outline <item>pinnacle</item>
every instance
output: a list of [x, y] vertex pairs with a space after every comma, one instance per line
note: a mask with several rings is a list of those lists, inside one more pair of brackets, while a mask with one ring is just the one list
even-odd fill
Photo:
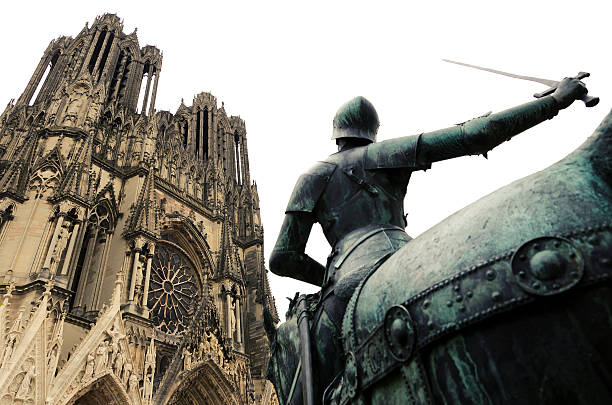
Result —
[[65, 176], [62, 182], [55, 193], [54, 198], [57, 199], [69, 196], [75, 197], [80, 200], [85, 201], [89, 200], [90, 196], [90, 178], [91, 162], [93, 143], [93, 131], [82, 142], [78, 151], [74, 156]]
[[156, 206], [154, 190], [154, 164], [151, 160], [147, 174], [141, 187], [137, 201], [133, 208], [131, 216], [128, 221], [128, 225], [125, 232], [127, 234], [139, 232], [155, 235], [158, 234], [156, 223]]

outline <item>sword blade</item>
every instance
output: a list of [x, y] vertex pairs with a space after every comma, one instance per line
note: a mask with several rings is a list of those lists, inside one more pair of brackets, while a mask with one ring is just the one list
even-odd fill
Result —
[[465, 63], [450, 60], [446, 59], [441, 59], [446, 62], [460, 65], [477, 69], [493, 73], [510, 77], [523, 80], [531, 81], [539, 83], [546, 85], [550, 87], [555, 87], [559, 85], [559, 81], [557, 81], [528, 76], [514, 74], [498, 70]]

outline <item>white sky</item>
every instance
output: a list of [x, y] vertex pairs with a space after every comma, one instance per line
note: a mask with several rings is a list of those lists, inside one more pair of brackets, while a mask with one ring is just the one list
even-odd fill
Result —
[[[583, 142], [609, 110], [612, 101], [609, 11], [609, 1], [455, 1], [389, 2], [337, 1], [333, 2], [237, 1], [156, 2], [106, 1], [16, 1], [6, 2], [0, 15], [0, 48], [3, 63], [0, 78], [0, 105], [21, 94], [50, 40], [62, 35], [76, 36], [87, 21], [91, 25], [96, 15], [111, 11], [123, 19], [127, 34], [137, 27], [140, 45], [156, 45], [164, 54], [156, 108], [175, 112], [182, 97], [188, 105], [196, 92], [209, 91], [225, 104], [227, 113], [245, 118], [248, 132], [251, 176], [258, 183], [266, 240], [266, 259], [273, 247], [294, 182], [305, 169], [335, 151], [335, 144], [330, 139], [332, 119], [339, 105], [357, 95], [363, 95], [375, 105], [381, 121], [378, 140], [440, 129], [492, 111], [499, 111], [532, 99], [532, 94], [546, 87], [441, 62], [442, 57], [516, 73], [557, 80], [584, 70], [593, 75], [585, 80], [592, 94], [602, 97], [601, 105], [587, 110], [579, 101], [558, 116], [490, 152], [488, 161], [481, 157], [466, 157], [436, 164], [427, 172], [414, 173], [407, 192], [408, 234], [416, 236], [459, 209], [509, 182], [551, 165]], [[269, 274], [281, 318], [288, 307], [286, 298], [296, 291], [311, 292], [317, 289]], [[329, 248], [319, 228], [315, 228], [306, 251], [324, 264]]]

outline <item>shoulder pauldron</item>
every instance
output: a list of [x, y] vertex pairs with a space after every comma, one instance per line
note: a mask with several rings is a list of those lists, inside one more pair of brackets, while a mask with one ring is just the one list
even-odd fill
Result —
[[315, 205], [323, 192], [336, 168], [335, 164], [327, 162], [318, 162], [305, 173], [300, 176], [295, 186], [285, 212], [313, 212]]
[[418, 169], [428, 168], [430, 167], [421, 167], [417, 162], [417, 152], [419, 144], [420, 135], [415, 136], [410, 136], [392, 139], [368, 145], [365, 158], [365, 167], [367, 170], [378, 169], [408, 168]]

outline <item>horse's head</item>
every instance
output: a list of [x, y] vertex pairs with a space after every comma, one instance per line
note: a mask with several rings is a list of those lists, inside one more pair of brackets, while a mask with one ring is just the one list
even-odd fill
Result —
[[270, 357], [267, 370], [267, 378], [272, 382], [275, 387], [277, 396], [280, 405], [294, 405], [301, 404], [302, 400], [302, 394], [301, 381], [298, 376], [300, 361], [299, 356], [300, 350], [299, 337], [296, 319], [294, 315], [276, 329], [272, 317], [267, 309], [264, 309], [264, 325], [270, 344]]

